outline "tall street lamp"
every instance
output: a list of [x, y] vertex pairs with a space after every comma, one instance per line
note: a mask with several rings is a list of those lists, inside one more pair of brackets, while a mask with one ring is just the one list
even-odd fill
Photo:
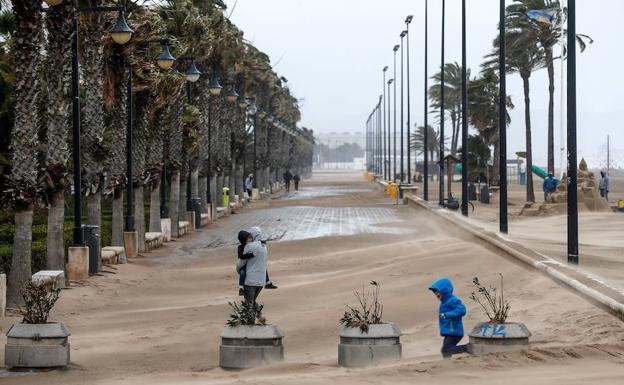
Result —
[[[211, 178], [212, 156], [212, 102], [213, 98], [217, 97], [221, 94], [222, 90], [222, 86], [219, 82], [217, 73], [213, 71], [212, 76], [210, 81], [208, 85], [208, 90], [210, 95], [208, 101], [208, 153], [207, 184], [207, 195], [206, 199], [207, 203], [212, 204], [212, 197], [210, 185]], [[217, 199], [217, 195], [213, 198]], [[211, 214], [211, 219], [213, 216], [211, 212]], [[213, 204], [212, 207], [216, 207]], [[187, 75], [188, 77], [188, 70]], [[193, 64], [194, 67], [194, 61]]]
[[567, 122], [568, 172], [567, 223], [567, 246], [568, 262], [572, 264], [579, 264], [578, 229], [578, 212], [577, 189], [577, 124], [576, 107], [577, 107], [576, 82], [576, 0], [569, 0], [568, 5], [568, 25], [567, 40], [568, 52], [567, 75], [568, 82], [567, 95]]
[[429, 171], [428, 152], [429, 148], [428, 127], [428, 0], [425, 0], [425, 13], [424, 50], [424, 133], [423, 137], [424, 159], [423, 165], [424, 169], [423, 190], [423, 198], [426, 202], [429, 200], [428, 191]]
[[468, 106], [467, 101], [467, 64], [466, 53], [467, 49], [466, 44], [466, 0], [462, 0], [462, 83], [462, 109], [461, 113], [462, 129], [462, 155], [461, 159], [462, 169], [462, 196], [461, 211], [464, 216], [468, 216], [468, 151], [468, 133], [467, 110]]
[[505, 18], [506, 14], [505, 5], [505, 0], [500, 0], [499, 31], [499, 79], [500, 83], [499, 88], [499, 148], [500, 153], [499, 158], [500, 186], [499, 231], [504, 234], [508, 233], [508, 219], [507, 196], [507, 158], [506, 119], [506, 43]]
[[[396, 148], [397, 142], [396, 138], [397, 134], [396, 128], [397, 122], [397, 107], [396, 82], [392, 82], [394, 83], [393, 88], [394, 98], [393, 96], [394, 102], [394, 115], [393, 150], [393, 180], [396, 184], [397, 178], [397, 150]], [[394, 74], [393, 78], [396, 79], [397, 73], [397, 69], [396, 60], [397, 52], [400, 47], [398, 44], [393, 47], [394, 57]]]
[[407, 69], [407, 135], [406, 139], [407, 149], [407, 182], [411, 183], [412, 179], [411, 174], [411, 149], [410, 140], [411, 118], [410, 88], [410, 60], [409, 37], [409, 26], [413, 19], [413, 15], [407, 16], [405, 21], [406, 25], [406, 29], [407, 61], [406, 65]]
[[445, 79], [444, 75], [445, 57], [445, 0], [442, 0], [442, 17], [441, 40], [441, 62], [440, 69], [441, 73], [440, 80], [441, 78], [440, 97], [440, 127], [439, 164], [439, 205], [444, 206], [444, 166], [443, 162], [444, 156], [444, 144], [445, 140], [444, 127], [445, 94]]
[[403, 129], [404, 125], [404, 53], [403, 40], [407, 33], [407, 31], [403, 30], [400, 35], [401, 59], [401, 85], [400, 89], [401, 97], [400, 133], [400, 180], [402, 184], [404, 181], [404, 133]]
[[[109, 33], [114, 42], [118, 44], [125, 44], [131, 39], [133, 32], [126, 23], [124, 16], [124, 7], [111, 6], [109, 7], [100, 7], [80, 8], [74, 13], [72, 23], [72, 104], [73, 126], [73, 152], [74, 174], [74, 217], [73, 244], [77, 246], [84, 246], [84, 233], [81, 221], [82, 217], [81, 200], [81, 161], [80, 135], [81, 127], [80, 108], [79, 69], [78, 54], [79, 50], [78, 43], [78, 14], [83, 13], [95, 13], [118, 12], [118, 16], [115, 24]], [[61, 2], [53, 0], [47, 0], [46, 3], [51, 6], [60, 6]], [[131, 110], [129, 110], [129, 138], [131, 138]], [[127, 102], [131, 108], [131, 93], [128, 94], [129, 102]], [[131, 139], [128, 139], [129, 148], [128, 151], [131, 151]], [[131, 88], [131, 71], [129, 77], [129, 83]], [[131, 178], [131, 166], [128, 173]], [[128, 185], [131, 185], [131, 179], [128, 179]]]
[[383, 93], [383, 149], [384, 147], [383, 154], [383, 169], [384, 179], [387, 180], [389, 179], [389, 174], [387, 171], [387, 157], [388, 147], [386, 141], [386, 134], [387, 130], [386, 121], [386, 106], [385, 102], [386, 98], [386, 73], [388, 69], [388, 65], [383, 68], [383, 81], [382, 85]]
[[391, 123], [391, 117], [390, 113], [391, 105], [391, 99], [390, 88], [395, 79], [389, 79], [387, 82], [387, 93], [388, 97], [387, 108], [388, 113], [387, 116], [387, 123], [388, 131], [387, 135], [388, 151], [388, 162], [387, 166], [388, 172], [388, 181], [392, 180], [391, 175], [390, 149], [391, 143], [391, 129], [390, 131]]

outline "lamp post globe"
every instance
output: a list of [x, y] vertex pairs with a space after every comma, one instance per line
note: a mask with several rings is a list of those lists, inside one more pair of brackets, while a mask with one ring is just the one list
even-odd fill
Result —
[[171, 69], [176, 59], [173, 56], [170, 51], [168, 44], [165, 43], [164, 46], [163, 52], [158, 56], [156, 60], [157, 64], [160, 68], [164, 70], [168, 70]]
[[186, 74], [186, 80], [190, 82], [191, 83], [197, 82], [199, 80], [201, 73], [197, 68], [194, 61], [193, 60], [187, 69]]
[[122, 45], [126, 44], [130, 40], [132, 36], [134, 31], [129, 27], [123, 15], [123, 11], [120, 11], [117, 18], [116, 22], [114, 26], [110, 31], [111, 37], [115, 43]]
[[247, 109], [247, 108], [249, 105], [249, 103], [247, 99], [243, 97], [239, 97], [238, 104], [239, 108], [243, 110]]
[[218, 80], [218, 79], [215, 74], [215, 76], [213, 76], [209, 84], [208, 85], [208, 89], [210, 93], [213, 96], [219, 96], [222, 90], [222, 87]]
[[252, 102], [248, 109], [249, 114], [252, 115], [256, 115], [256, 114], [258, 111], [258, 109], [256, 105], [255, 100], [252, 100]]
[[236, 91], [232, 85], [229, 89], [228, 93], [226, 95], [226, 100], [231, 103], [236, 103], [239, 97], [238, 93]]

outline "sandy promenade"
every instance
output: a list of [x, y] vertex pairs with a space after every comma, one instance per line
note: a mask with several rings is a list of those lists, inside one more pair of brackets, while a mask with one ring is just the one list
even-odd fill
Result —
[[[361, 178], [361, 173], [318, 173], [312, 181], [304, 181], [302, 190], [287, 197], [256, 203], [253, 207], [144, 256], [115, 267], [83, 284], [64, 291], [51, 319], [64, 321], [71, 330], [72, 363], [68, 370], [9, 376], [0, 368], [0, 384], [52, 385], [147, 384], [386, 384], [621, 384], [624, 377], [624, 324], [544, 276], [490, 250], [470, 236], [452, 228], [435, 216], [403, 206], [397, 206]], [[286, 361], [281, 365], [238, 372], [218, 369], [219, 336], [228, 314], [228, 301], [238, 300], [234, 256], [235, 230], [259, 224], [271, 238], [269, 272], [280, 289], [260, 294], [268, 320], [280, 326], [285, 335]], [[495, 273], [504, 273], [506, 293], [513, 305], [509, 320], [524, 322], [533, 333], [531, 351], [480, 357], [459, 357], [443, 362], [438, 352], [442, 341], [437, 333], [437, 301], [426, 288], [434, 280], [445, 275], [454, 281], [457, 293], [469, 308], [466, 329], [485, 318], [469, 297], [474, 275], [485, 281], [495, 280]], [[373, 279], [381, 283], [385, 320], [397, 323], [404, 333], [402, 338], [404, 359], [399, 363], [366, 369], [352, 370], [337, 367], [338, 321], [353, 292]], [[4, 331], [17, 318], [7, 318], [0, 325]]]

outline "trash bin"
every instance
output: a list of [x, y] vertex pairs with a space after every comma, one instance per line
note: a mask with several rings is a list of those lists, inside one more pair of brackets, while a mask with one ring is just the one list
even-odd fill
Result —
[[489, 204], [490, 202], [489, 187], [487, 186], [483, 186], [480, 191], [480, 202], [484, 204]]
[[471, 201], [476, 201], [477, 199], [477, 190], [476, 186], [472, 183], [471, 182], [468, 186], [468, 200]]
[[92, 276], [97, 274], [100, 269], [100, 265], [101, 261], [100, 256], [100, 234], [98, 226], [90, 225], [83, 225], [85, 241], [86, 246], [89, 248], [89, 275]]
[[396, 199], [398, 194], [398, 186], [396, 183], [392, 182], [389, 185], [389, 194], [392, 198]]
[[228, 187], [223, 187], [222, 190], [222, 200], [223, 208], [224, 206], [227, 210], [229, 207], [229, 191], [230, 191]]
[[201, 198], [193, 198], [191, 199], [192, 203], [192, 209], [195, 213], [195, 227], [196, 229], [201, 227]]

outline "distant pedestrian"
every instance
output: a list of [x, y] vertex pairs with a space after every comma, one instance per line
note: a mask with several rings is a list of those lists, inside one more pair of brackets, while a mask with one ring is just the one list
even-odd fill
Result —
[[557, 181], [554, 177], [553, 171], [549, 171], [548, 174], [547, 178], [544, 179], [543, 185], [544, 197], [544, 201], [547, 202], [548, 200], [548, 196], [556, 191], [557, 185]]
[[293, 177], [294, 184], [295, 190], [296, 191], [298, 191], [300, 179], [300, 176], [297, 174], [296, 173]]
[[293, 177], [289, 170], [286, 170], [283, 175], [283, 179], [285, 183], [286, 191], [289, 192], [290, 190], [290, 183]]
[[249, 174], [245, 181], [245, 189], [248, 194], [248, 197], [251, 198], [252, 194], [253, 185], [254, 179], [253, 174]]
[[466, 315], [466, 307], [458, 297], [453, 294], [453, 286], [451, 281], [446, 278], [442, 278], [433, 283], [429, 288], [440, 301], [438, 320], [439, 324], [440, 335], [444, 338], [441, 350], [443, 358], [450, 358], [453, 354], [467, 353], [467, 345], [458, 345], [464, 335], [462, 317]]
[[609, 184], [609, 178], [606, 172], [605, 171], [601, 171], [601, 178], [599, 184], [599, 188], [601, 196], [602, 197], [606, 199], [608, 202]]

